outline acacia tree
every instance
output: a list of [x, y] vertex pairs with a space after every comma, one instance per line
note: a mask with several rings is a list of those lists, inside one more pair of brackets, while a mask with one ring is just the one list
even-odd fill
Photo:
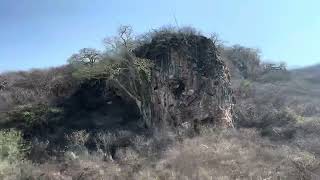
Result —
[[81, 63], [81, 64], [93, 66], [96, 62], [100, 61], [102, 58], [101, 52], [95, 49], [91, 48], [84, 48], [80, 50], [79, 49], [79, 53], [75, 54], [72, 55], [69, 60], [70, 63]]

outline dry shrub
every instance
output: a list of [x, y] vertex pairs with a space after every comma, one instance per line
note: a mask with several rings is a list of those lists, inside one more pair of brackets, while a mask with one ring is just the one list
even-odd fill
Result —
[[244, 80], [234, 84], [235, 94], [237, 102], [234, 109], [235, 110], [234, 117], [237, 127], [251, 128], [255, 128], [259, 130], [263, 136], [268, 136], [276, 140], [289, 139], [293, 137], [296, 130], [296, 123], [303, 119], [296, 111], [289, 106], [288, 101], [288, 97], [283, 94], [283, 90], [279, 86], [272, 84], [263, 84], [251, 81]]
[[304, 121], [300, 122], [297, 126], [297, 132], [295, 136], [295, 138], [292, 143], [298, 146], [303, 149], [307, 150], [310, 152], [314, 153], [318, 156], [320, 156], [320, 119], [318, 118], [305, 118]]
[[98, 133], [97, 133], [95, 141], [96, 141], [96, 145], [98, 150], [106, 151], [107, 150], [113, 145], [111, 144], [114, 144], [116, 140], [117, 139], [115, 134], [108, 132], [100, 132]]
[[260, 77], [259, 77], [258, 81], [265, 83], [269, 83], [282, 82], [286, 82], [290, 81], [292, 77], [290, 73], [291, 72], [285, 71], [270, 71], [272, 72], [268, 72], [264, 74]]
[[[161, 132], [156, 133], [158, 140], [141, 136], [134, 138], [135, 145], [131, 147], [120, 147], [115, 154], [116, 159], [105, 159], [104, 154], [93, 151], [85, 155], [81, 154], [74, 155], [74, 158], [66, 158], [61, 161], [49, 161], [39, 166], [32, 164], [27, 164], [21, 165], [18, 174], [22, 175], [31, 179], [98, 179], [117, 179], [119, 180], [126, 179], [209, 179], [260, 179], [275, 178], [280, 177], [283, 179], [310, 179], [315, 167], [319, 166], [319, 159], [312, 154], [295, 147], [272, 143], [272, 142], [266, 139], [262, 139], [257, 132], [251, 129], [229, 130], [203, 129], [199, 137], [188, 138], [181, 142], [171, 142], [173, 138], [169, 135]], [[141, 154], [137, 147], [149, 149], [140, 151], [144, 152], [153, 151], [148, 155]], [[157, 145], [160, 141], [165, 148], [164, 153]], [[157, 151], [161, 151], [157, 157], [151, 156]], [[20, 169], [29, 169], [26, 173]]]
[[66, 151], [64, 155], [65, 155], [65, 159], [70, 160], [78, 159], [77, 158], [78, 156], [82, 156], [86, 157], [90, 154], [88, 154], [88, 150], [86, 146], [86, 142], [87, 143], [90, 136], [90, 135], [87, 131], [83, 130], [77, 130], [79, 131], [74, 131], [69, 134], [66, 134], [65, 137], [68, 143]]
[[48, 90], [47, 84], [49, 80], [48, 73], [47, 71], [41, 70], [33, 70], [29, 72], [24, 72], [8, 73], [3, 75], [3, 79], [4, 77], [8, 83], [6, 88], [5, 90], [10, 92], [12, 100], [14, 104], [25, 104], [33, 102], [42, 102], [46, 101], [46, 98]]
[[77, 159], [72, 161], [62, 162], [58, 162], [48, 161], [42, 164], [33, 164], [29, 162], [23, 162], [16, 166], [10, 174], [9, 173], [3, 178], [0, 176], [1, 179], [8, 180], [69, 180], [73, 179], [82, 180], [98, 180], [121, 179], [128, 179], [126, 178], [118, 178], [120, 177], [124, 177], [118, 164], [110, 162], [101, 161], [100, 159], [96, 158], [92, 155], [91, 158], [93, 159]]
[[256, 104], [247, 103], [249, 104], [243, 103], [245, 104], [238, 104], [235, 108], [236, 122], [238, 127], [255, 128], [261, 131], [261, 135], [271, 137], [274, 139], [284, 139], [282, 138], [288, 139], [292, 138], [296, 130], [295, 125], [299, 120], [300, 122], [301, 117], [297, 115], [291, 110], [287, 108], [282, 108], [278, 109], [269, 104], [264, 104], [264, 106], [257, 107]]
[[241, 130], [240, 132], [232, 131], [224, 131], [217, 133], [203, 135], [203, 136], [185, 140], [183, 143], [175, 146], [168, 151], [164, 158], [157, 162], [155, 168], [150, 168], [143, 169], [140, 173], [136, 174], [137, 179], [231, 179], [242, 178], [246, 179], [255, 178], [272, 178], [281, 177], [287, 179], [299, 179], [301, 174], [305, 173], [296, 168], [296, 164], [304, 164], [301, 166], [310, 168], [319, 164], [318, 161], [312, 154], [285, 146], [275, 146], [268, 141], [261, 139], [257, 133], [251, 130]]
[[319, 101], [311, 100], [307, 101], [309, 102], [304, 102], [292, 103], [292, 107], [294, 108], [297, 113], [307, 117], [318, 116], [320, 115], [320, 108]]
[[231, 74], [234, 76], [239, 78], [239, 77], [247, 79], [256, 79], [261, 75], [262, 69], [261, 65], [260, 51], [257, 49], [250, 48], [244, 47], [240, 45], [235, 45], [231, 47], [229, 47], [225, 46], [220, 49], [222, 57], [229, 66], [228, 66], [231, 70]]
[[[29, 161], [22, 161], [20, 162], [19, 162], [8, 164], [8, 168], [5, 169], [5, 171], [1, 172], [0, 175], [0, 179], [5, 180], [33, 180], [38, 179], [34, 177], [33, 174], [35, 171], [39, 171], [37, 169], [38, 167], [31, 162]], [[3, 164], [1, 161], [1, 165], [3, 168]], [[2, 173], [4, 173], [5, 174], [1, 174]]]
[[137, 44], [142, 45], [146, 43], [150, 43], [152, 40], [153, 39], [158, 38], [156, 37], [166, 36], [169, 34], [173, 34], [185, 36], [198, 35], [202, 35], [204, 34], [200, 31], [199, 31], [191, 26], [177, 27], [178, 26], [169, 25], [165, 25], [167, 26], [163, 26], [157, 29], [155, 29], [147, 33], [140, 35], [137, 39]]
[[66, 139], [68, 140], [70, 144], [73, 144], [79, 146], [84, 146], [87, 141], [88, 141], [89, 137], [90, 134], [84, 130], [78, 130], [80, 131], [75, 131], [68, 135], [66, 135]]
[[17, 105], [23, 105], [33, 103], [49, 103], [57, 97], [65, 96], [70, 94], [77, 85], [77, 83], [72, 77], [72, 67], [68, 66], [61, 66], [63, 67], [52, 68], [44, 70], [35, 69], [30, 71], [10, 72], [1, 74], [0, 78], [0, 82], [4, 81], [6, 83], [5, 87], [1, 89], [0, 98], [0, 106], [11, 108]]
[[42, 140], [36, 137], [35, 137], [31, 139], [31, 147], [30, 152], [28, 156], [28, 160], [29, 159], [34, 162], [40, 163], [44, 163], [45, 162], [49, 159], [50, 159], [49, 151], [49, 147], [48, 149], [50, 142], [47, 140]]

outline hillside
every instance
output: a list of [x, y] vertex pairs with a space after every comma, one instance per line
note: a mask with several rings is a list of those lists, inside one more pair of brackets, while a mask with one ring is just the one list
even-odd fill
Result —
[[0, 179], [51, 179], [55, 180], [80, 179], [237, 179], [266, 179], [270, 178], [291, 179], [311, 179], [318, 178], [320, 161], [320, 96], [319, 66], [311, 67], [289, 71], [266, 71], [257, 50], [237, 45], [230, 47], [217, 44], [215, 40], [207, 37], [192, 28], [171, 29], [167, 28], [157, 29], [138, 38], [131, 37], [132, 30], [127, 26], [119, 28], [119, 35], [107, 39], [106, 50], [102, 52], [89, 48], [84, 48], [70, 57], [67, 65], [54, 68], [2, 73], [0, 79]]
[[[278, 86], [278, 94], [281, 94], [285, 102], [289, 104], [290, 107], [295, 108], [296, 112], [298, 112], [305, 116], [311, 116], [315, 115], [320, 116], [320, 108], [319, 104], [320, 100], [319, 93], [320, 95], [320, 84], [319, 80], [320, 76], [319, 72], [320, 68], [319, 66], [313, 66], [306, 68], [298, 69], [289, 71], [286, 73], [273, 74], [273, 82], [268, 82]], [[279, 76], [281, 80], [276, 81]], [[304, 106], [304, 111], [300, 106]], [[287, 78], [283, 79], [284, 76], [287, 76]]]
[[309, 90], [311, 95], [314, 95], [314, 97], [318, 97], [317, 96], [320, 92], [319, 93], [320, 88], [319, 90], [320, 79], [319, 81], [320, 75], [320, 65], [316, 65], [314, 66], [307, 67], [305, 68], [297, 69], [292, 71], [292, 76], [294, 76], [297, 81], [301, 80], [302, 81], [305, 83], [306, 83], [305, 88]]

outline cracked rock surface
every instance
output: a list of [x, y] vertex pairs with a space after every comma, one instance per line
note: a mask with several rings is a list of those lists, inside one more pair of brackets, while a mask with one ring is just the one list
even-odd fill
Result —
[[203, 36], [175, 34], [174, 33], [161, 35], [154, 37], [150, 43], [146, 44], [135, 51], [136, 56], [150, 59], [154, 63], [154, 67], [152, 71], [151, 82], [151, 124], [164, 124], [173, 126], [177, 126], [186, 122], [193, 123], [211, 123], [218, 127], [233, 127], [232, 116], [232, 109], [233, 105], [232, 98], [232, 90], [230, 86], [230, 76], [227, 68], [223, 61], [219, 59], [217, 50], [213, 42], [209, 39]]

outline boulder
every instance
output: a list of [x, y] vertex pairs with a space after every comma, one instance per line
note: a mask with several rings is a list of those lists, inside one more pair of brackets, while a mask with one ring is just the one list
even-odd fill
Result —
[[154, 36], [151, 41], [136, 49], [135, 53], [137, 57], [150, 59], [154, 65], [152, 69], [151, 78], [151, 115], [149, 124], [157, 126], [162, 125], [177, 126], [187, 122], [191, 123], [196, 128], [198, 124], [209, 123], [219, 127], [233, 127], [232, 116], [233, 105], [229, 71], [225, 64], [219, 57], [217, 49], [214, 43], [209, 39], [203, 36], [178, 33], [166, 33]]

